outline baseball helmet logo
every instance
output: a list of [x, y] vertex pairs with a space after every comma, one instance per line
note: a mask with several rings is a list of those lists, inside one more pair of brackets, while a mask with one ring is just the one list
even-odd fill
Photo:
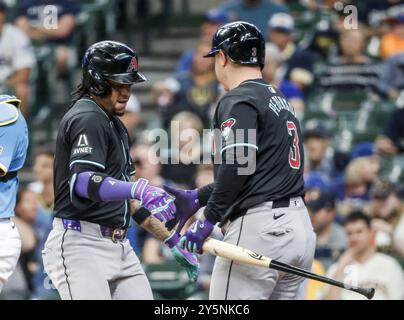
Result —
[[227, 140], [230, 134], [231, 130], [231, 129], [236, 122], [237, 121], [233, 118], [229, 118], [221, 124], [221, 129], [222, 135], [225, 140]]
[[131, 60], [131, 61], [128, 67], [127, 72], [129, 73], [133, 72], [137, 72], [138, 68], [138, 65], [136, 57], [134, 56]]

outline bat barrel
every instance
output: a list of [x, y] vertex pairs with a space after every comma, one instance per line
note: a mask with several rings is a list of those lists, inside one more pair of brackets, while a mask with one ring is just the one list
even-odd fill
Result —
[[285, 272], [325, 283], [359, 293], [367, 297], [368, 299], [372, 299], [375, 293], [375, 289], [371, 288], [362, 288], [353, 286], [322, 276], [316, 274], [309, 271], [292, 266], [269, 258], [244, 248], [210, 238], [208, 238], [204, 243], [203, 250], [213, 255], [218, 256], [241, 263], [270, 268], [283, 272]]
[[352, 291], [356, 292], [365, 296], [369, 299], [372, 299], [375, 293], [375, 288], [363, 288], [351, 286], [342, 282], [318, 275], [303, 269], [298, 268], [281, 262], [275, 260], [271, 260], [269, 267], [276, 270], [293, 274], [301, 276], [329, 284], [342, 288]]

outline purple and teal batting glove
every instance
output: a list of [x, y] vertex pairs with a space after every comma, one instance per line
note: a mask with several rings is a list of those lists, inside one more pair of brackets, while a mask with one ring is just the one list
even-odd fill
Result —
[[188, 277], [192, 282], [196, 282], [200, 268], [200, 266], [196, 255], [180, 248], [178, 244], [180, 237], [175, 231], [164, 242], [170, 249], [172, 254], [175, 259], [180, 265], [186, 269]]
[[176, 208], [174, 202], [175, 198], [164, 191], [163, 189], [149, 185], [149, 181], [141, 178], [136, 181], [133, 186], [131, 192], [132, 198], [137, 199], [141, 201], [141, 205], [150, 211], [152, 215], [162, 222], [166, 222], [175, 219], [175, 214]]
[[196, 253], [201, 253], [203, 252], [202, 248], [203, 244], [206, 239], [211, 233], [213, 231], [214, 225], [208, 220], [203, 221], [197, 220], [188, 228], [184, 236], [180, 239], [179, 246], [184, 249], [186, 249], [190, 252]]
[[200, 205], [198, 197], [198, 189], [190, 190], [184, 190], [175, 188], [167, 185], [163, 185], [163, 189], [175, 197], [175, 204], [176, 208], [175, 219], [170, 221], [166, 223], [167, 230], [172, 230], [177, 222], [179, 222], [177, 229], [177, 232], [180, 233], [183, 227], [189, 218], [195, 214], [201, 206]]

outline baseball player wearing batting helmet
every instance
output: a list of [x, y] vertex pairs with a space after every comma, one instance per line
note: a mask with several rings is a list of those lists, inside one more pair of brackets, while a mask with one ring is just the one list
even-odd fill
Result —
[[131, 210], [134, 200], [138, 201], [138, 207], [132, 215], [135, 221], [169, 246], [176, 260], [185, 267], [191, 280], [195, 280], [199, 269], [199, 265], [195, 255], [179, 248], [178, 244], [179, 238], [176, 233], [170, 233], [163, 224], [174, 217], [175, 207], [172, 197], [163, 190], [152, 186], [144, 178], [132, 182], [135, 171], [129, 155], [129, 144], [128, 133], [118, 117], [124, 113], [132, 84], [146, 81], [145, 77], [138, 72], [138, 57], [135, 51], [124, 44], [112, 41], [103, 41], [90, 46], [83, 59], [83, 79], [76, 92], [77, 96], [69, 110], [60, 123], [57, 139], [54, 170], [55, 204], [55, 217], [52, 230], [44, 246], [43, 257], [45, 270], [56, 287], [62, 299], [152, 299], [151, 288], [139, 261], [126, 238], [127, 229], [130, 223]]
[[[218, 103], [212, 124], [218, 135], [215, 139], [215, 183], [193, 190], [182, 190], [166, 187], [166, 191], [176, 196], [177, 218], [181, 221], [177, 230], [181, 230], [184, 222], [202, 206], [206, 206], [203, 214], [185, 233], [180, 242], [180, 246], [184, 246], [191, 252], [201, 252], [204, 240], [210, 235], [214, 226], [218, 221], [223, 228], [225, 242], [247, 248], [261, 254], [298, 267], [310, 270], [315, 248], [315, 235], [303, 200], [304, 184], [303, 177], [304, 159], [299, 122], [293, 108], [281, 93], [263, 80], [261, 71], [264, 65], [265, 41], [260, 31], [252, 24], [240, 21], [224, 25], [214, 34], [212, 50], [205, 57], [214, 57], [216, 76], [227, 92]], [[210, 299], [301, 299], [303, 278], [269, 269], [239, 264], [217, 257], [215, 262], [210, 289]]]
[[17, 176], [17, 172], [21, 169], [25, 161], [28, 144], [28, 131], [26, 122], [19, 109], [21, 102], [16, 96], [5, 95], [0, 95], [0, 293], [5, 283], [13, 272], [16, 266], [21, 250], [21, 241], [19, 233], [12, 220], [16, 201], [16, 196], [19, 184]]

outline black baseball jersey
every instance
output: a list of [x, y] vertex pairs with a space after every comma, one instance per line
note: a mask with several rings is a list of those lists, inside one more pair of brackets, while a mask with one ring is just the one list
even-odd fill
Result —
[[57, 139], [54, 168], [55, 212], [55, 217], [83, 220], [114, 228], [128, 226], [130, 221], [130, 206], [129, 201], [97, 202], [77, 196], [73, 189], [74, 183], [78, 173], [88, 171], [101, 172], [118, 180], [129, 181], [131, 175], [135, 174], [129, 154], [129, 139], [126, 129], [117, 116], [110, 116], [88, 96], [77, 101], [64, 116], [60, 124]]
[[[215, 153], [215, 183], [211, 185], [212, 191], [205, 212], [206, 216], [222, 222], [243, 215], [250, 208], [264, 202], [304, 195], [303, 164], [304, 155], [299, 123], [295, 115], [294, 109], [279, 91], [261, 79], [244, 81], [237, 87], [225, 94], [218, 104], [213, 121], [213, 126], [215, 133], [215, 144], [213, 148]], [[253, 154], [249, 158], [247, 151]], [[252, 163], [242, 164], [248, 160]]]

